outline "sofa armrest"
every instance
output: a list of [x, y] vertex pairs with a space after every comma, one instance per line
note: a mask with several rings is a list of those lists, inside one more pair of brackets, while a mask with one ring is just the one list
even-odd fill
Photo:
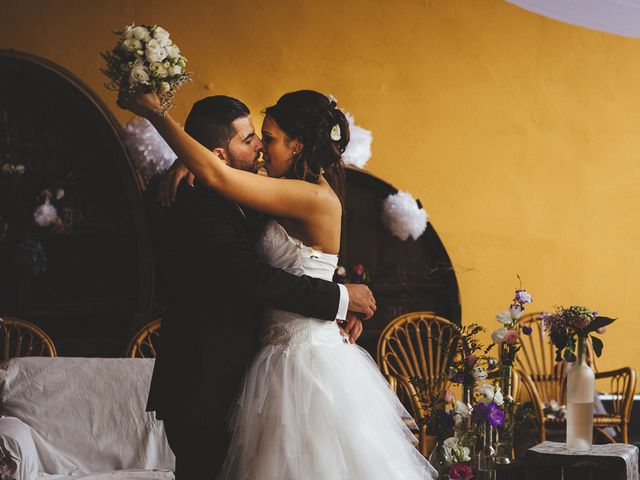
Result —
[[0, 480], [32, 480], [36, 478], [39, 468], [39, 457], [33, 439], [30, 427], [17, 418], [4, 416], [0, 418]]

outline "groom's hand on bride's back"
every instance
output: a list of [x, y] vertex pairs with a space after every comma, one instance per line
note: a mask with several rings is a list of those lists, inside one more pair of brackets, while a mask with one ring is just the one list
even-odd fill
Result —
[[360, 284], [345, 284], [349, 295], [349, 303], [348, 310], [359, 313], [364, 320], [368, 319], [372, 317], [376, 310], [376, 301], [371, 291], [366, 285]]
[[195, 177], [179, 160], [176, 160], [168, 171], [163, 175], [158, 187], [157, 199], [163, 207], [169, 207], [175, 201], [177, 189], [181, 182], [185, 179], [188, 184], [192, 187]]

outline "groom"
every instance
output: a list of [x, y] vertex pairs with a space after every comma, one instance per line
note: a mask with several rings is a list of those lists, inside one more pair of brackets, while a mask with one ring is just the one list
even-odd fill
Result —
[[[361, 285], [341, 285], [305, 276], [299, 277], [269, 266], [257, 259], [252, 247], [262, 229], [257, 215], [222, 197], [196, 180], [193, 185], [183, 181], [178, 188], [173, 206], [168, 210], [160, 247], [161, 279], [166, 299], [166, 312], [162, 322], [159, 354], [155, 364], [147, 408], [164, 421], [169, 443], [176, 457], [176, 480], [212, 480], [223, 464], [228, 445], [227, 416], [238, 393], [247, 365], [257, 348], [259, 321], [264, 305], [328, 321], [348, 320], [345, 330], [354, 340], [362, 330], [361, 321], [347, 309], [369, 318], [375, 310], [375, 301], [368, 288]], [[186, 121], [185, 131], [226, 161], [232, 167], [256, 173], [262, 146], [251, 121], [249, 109], [239, 100], [224, 96], [212, 96], [195, 103]], [[178, 162], [165, 179], [180, 179], [186, 171]], [[159, 186], [167, 204], [171, 185]]]

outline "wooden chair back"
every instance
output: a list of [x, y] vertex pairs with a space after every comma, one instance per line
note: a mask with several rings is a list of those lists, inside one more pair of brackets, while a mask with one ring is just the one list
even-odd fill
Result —
[[7, 360], [12, 358], [37, 356], [52, 357], [57, 356], [55, 345], [49, 336], [41, 329], [30, 322], [16, 318], [4, 317], [0, 320], [0, 358]]
[[160, 334], [161, 320], [157, 319], [142, 327], [132, 338], [129, 343], [126, 356], [132, 358], [156, 358], [157, 356]]

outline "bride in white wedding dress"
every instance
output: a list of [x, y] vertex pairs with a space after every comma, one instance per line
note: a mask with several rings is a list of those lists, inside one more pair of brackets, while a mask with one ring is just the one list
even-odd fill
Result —
[[[334, 322], [309, 318], [285, 311], [266, 310], [260, 348], [250, 366], [231, 418], [231, 442], [225, 465], [217, 478], [221, 480], [420, 480], [436, 478], [436, 471], [415, 448], [415, 438], [406, 425], [411, 419], [366, 351], [348, 340], [348, 335]], [[348, 122], [333, 100], [315, 91], [306, 90], [285, 94], [274, 106], [267, 108], [263, 128], [264, 159], [268, 177], [230, 168], [218, 156], [187, 135], [169, 115], [152, 115], [160, 106], [155, 94], [126, 95], [122, 101], [129, 109], [148, 118], [186, 166], [201, 181], [242, 206], [261, 211], [271, 216], [258, 243], [258, 250], [267, 263], [295, 274], [332, 280], [338, 260], [342, 209], [339, 197], [344, 174], [341, 156], [349, 140]]]

